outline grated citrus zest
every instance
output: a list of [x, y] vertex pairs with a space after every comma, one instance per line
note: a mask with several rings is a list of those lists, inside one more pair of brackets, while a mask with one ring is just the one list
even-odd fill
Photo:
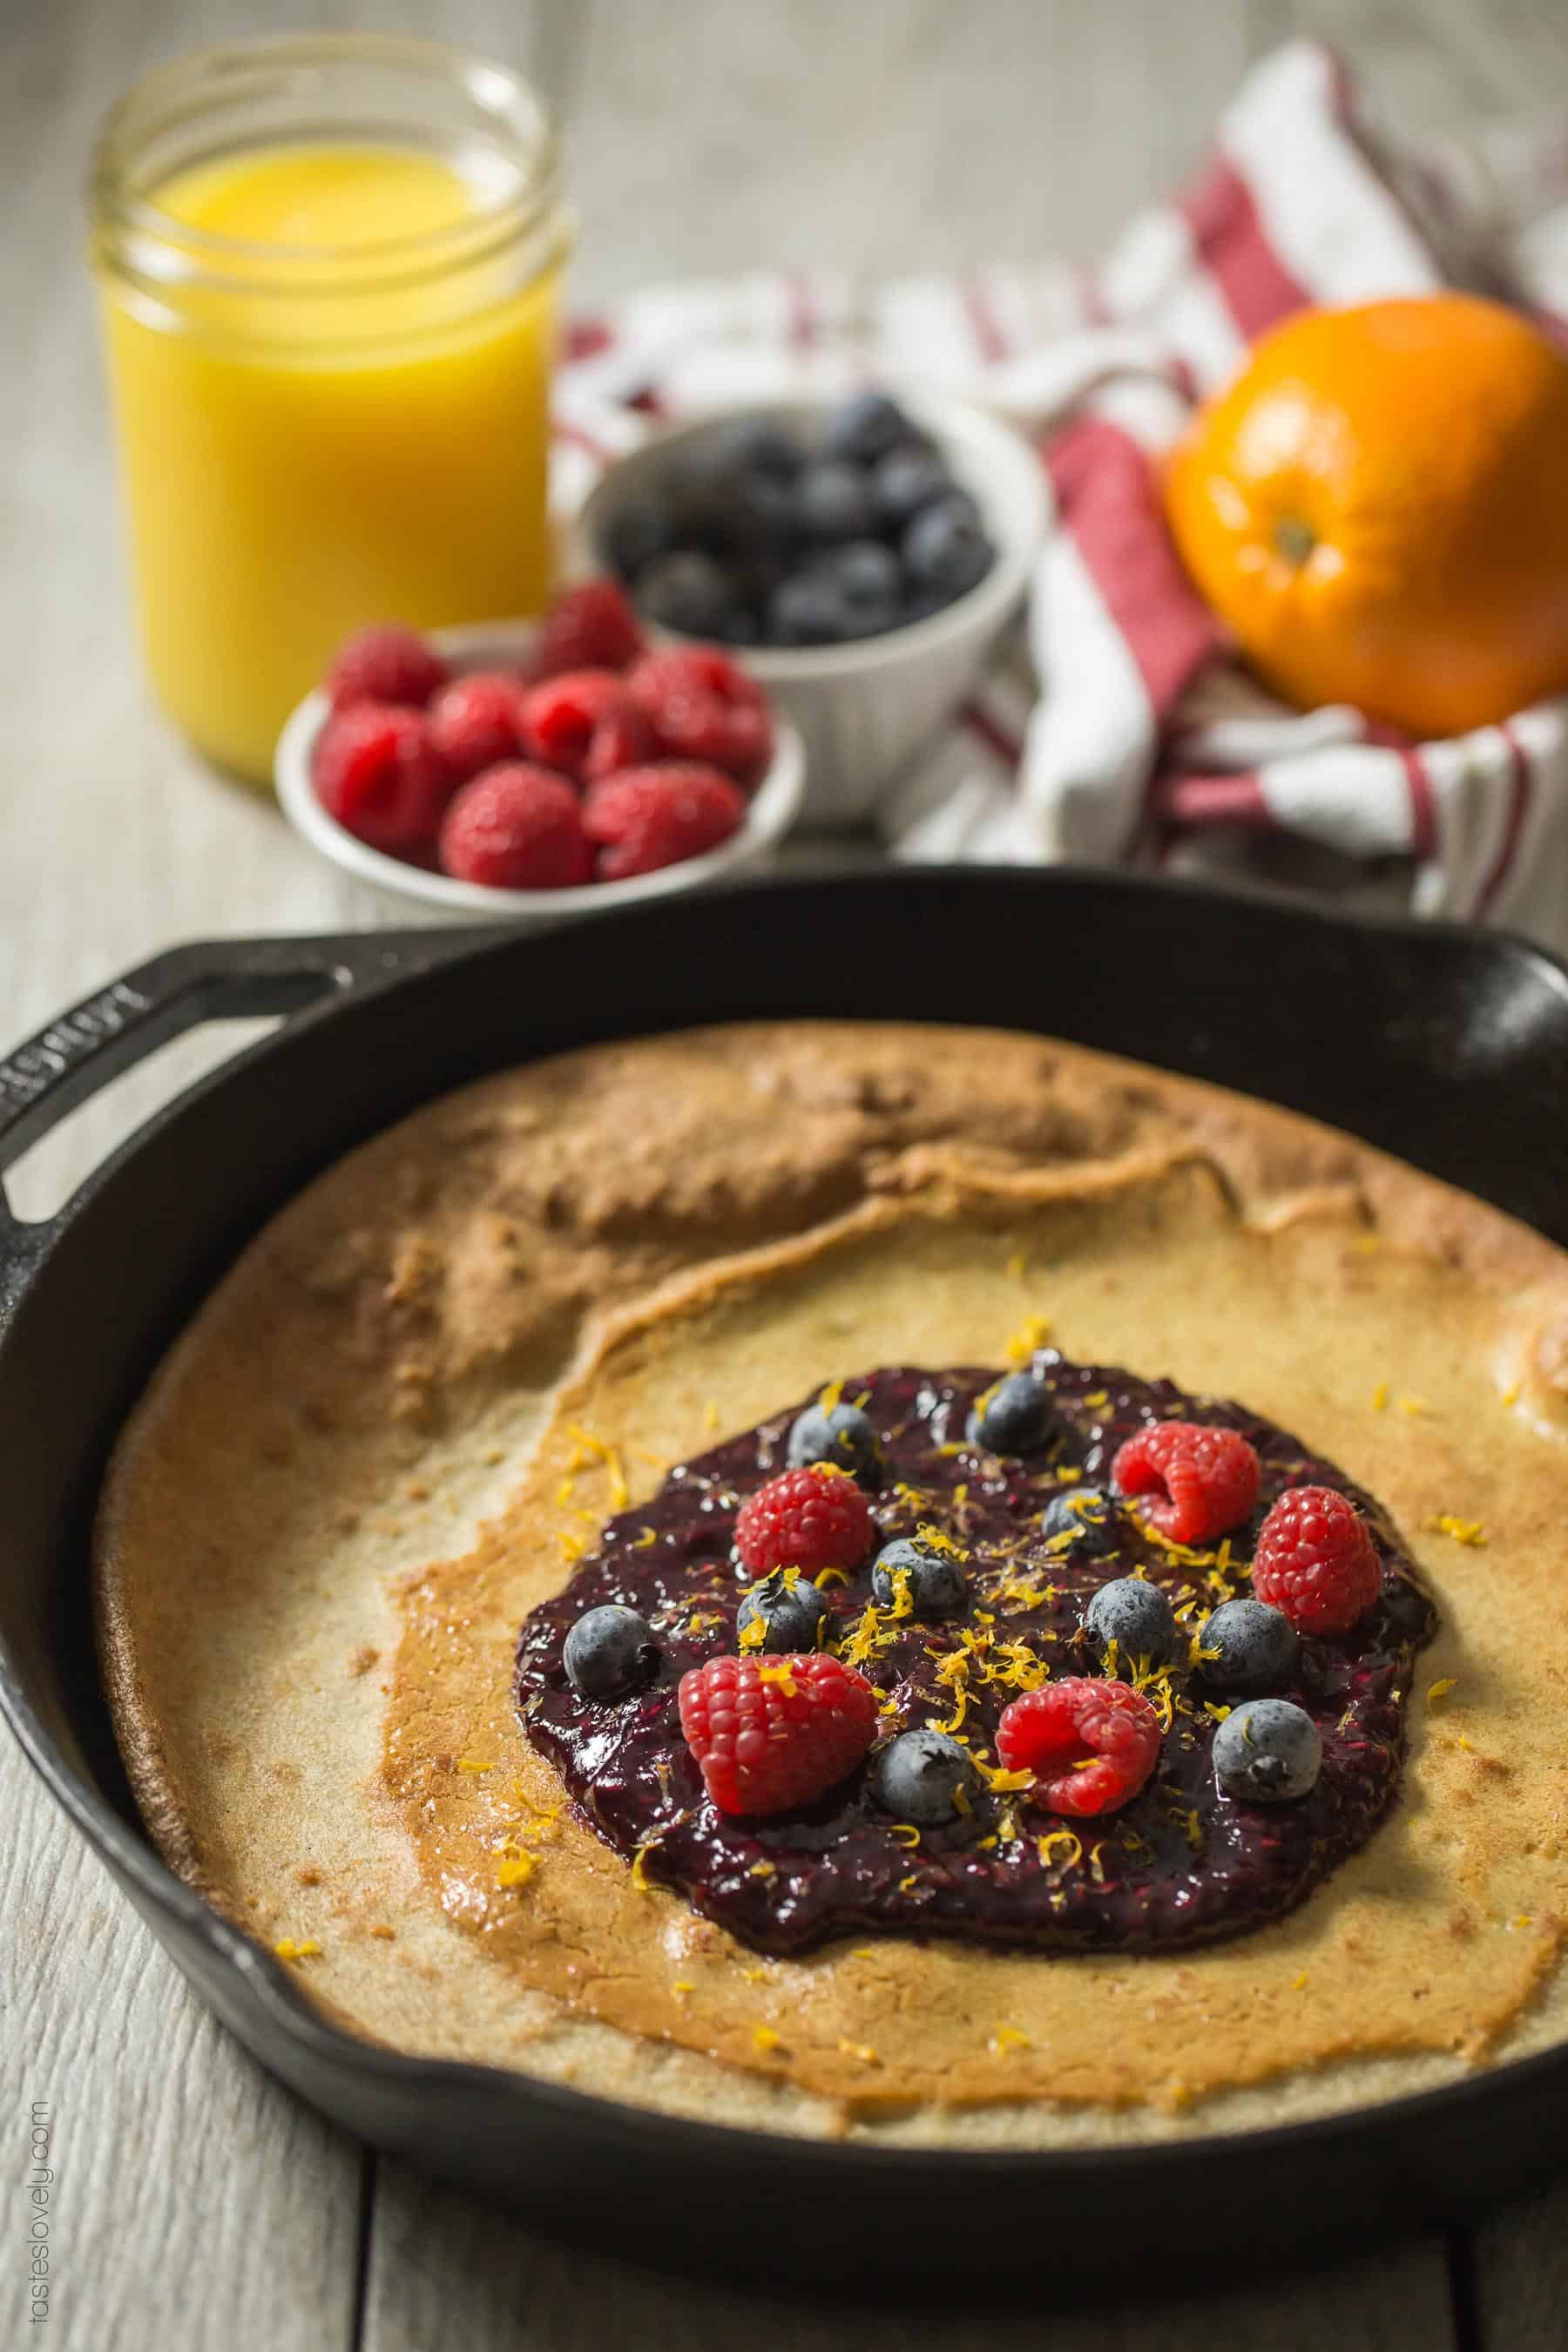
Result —
[[514, 1840], [509, 1839], [497, 1847], [496, 1882], [499, 1887], [504, 1890], [525, 1885], [532, 1875], [537, 1865], [535, 1857], [528, 1853]]
[[[1077, 1866], [1083, 1860], [1083, 1846], [1076, 1832], [1067, 1830], [1058, 1830], [1037, 1839], [1037, 1850], [1041, 1865], [1048, 1870], [1055, 1867], [1068, 1868]], [[1059, 1864], [1053, 1861], [1053, 1854], [1058, 1848], [1063, 1850]]]
[[629, 1496], [618, 1448], [574, 1424], [568, 1424], [567, 1433], [576, 1445], [584, 1449], [590, 1459], [602, 1464], [607, 1475], [613, 1508], [617, 1511], [626, 1507]]
[[1447, 1512], [1439, 1512], [1428, 1523], [1430, 1528], [1462, 1545], [1473, 1548], [1485, 1548], [1487, 1541], [1487, 1532], [1484, 1521], [1469, 1520]]
[[1051, 1335], [1052, 1326], [1050, 1319], [1043, 1315], [1036, 1314], [1026, 1317], [1019, 1327], [1006, 1342], [1005, 1352], [1009, 1362], [1020, 1365], [1028, 1362], [1037, 1349], [1045, 1346]]

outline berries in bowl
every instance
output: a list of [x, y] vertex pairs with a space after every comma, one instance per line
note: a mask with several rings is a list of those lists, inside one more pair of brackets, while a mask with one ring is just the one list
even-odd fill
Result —
[[487, 624], [423, 635], [400, 626], [365, 630], [338, 653], [319, 689], [299, 705], [280, 735], [275, 768], [279, 801], [297, 831], [351, 876], [374, 886], [403, 917], [416, 908], [440, 920], [521, 919], [596, 909], [692, 886], [764, 856], [795, 822], [802, 793], [800, 741], [728, 649], [712, 646], [650, 649], [625, 594], [609, 580], [591, 580], [567, 592], [542, 621]]
[[611, 515], [603, 531], [603, 551], [647, 620], [673, 632], [747, 646], [814, 647], [879, 636], [931, 616], [980, 583], [997, 554], [976, 496], [963, 486], [937, 440], [884, 392], [853, 394], [809, 425], [759, 415], [717, 421], [680, 441], [643, 494]]
[[670, 643], [715, 638], [731, 644], [804, 737], [808, 770], [806, 816], [815, 825], [864, 823], [907, 763], [946, 721], [974, 683], [998, 633], [1019, 604], [1046, 518], [1042, 474], [1034, 450], [1001, 421], [962, 403], [862, 392], [837, 401], [781, 403], [702, 418], [658, 435], [606, 470], [584, 505], [578, 527], [584, 562], [618, 575], [649, 630]]

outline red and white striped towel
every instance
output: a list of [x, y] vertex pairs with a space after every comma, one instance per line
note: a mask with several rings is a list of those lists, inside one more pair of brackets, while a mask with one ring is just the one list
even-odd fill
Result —
[[985, 402], [1037, 435], [1056, 497], [1024, 630], [884, 816], [894, 854], [912, 859], [1126, 862], [1191, 873], [1247, 875], [1331, 891], [1342, 899], [1505, 924], [1568, 948], [1568, 698], [1546, 702], [1465, 737], [1415, 743], [1345, 709], [1289, 712], [1242, 669], [1181, 570], [1162, 519], [1148, 458], [1175, 438], [1196, 401], [1232, 374], [1252, 340], [1294, 309], [1463, 285], [1520, 303], [1555, 333], [1568, 329], [1568, 124], [1503, 128], [1418, 153], [1373, 123], [1336, 58], [1316, 45], [1294, 42], [1256, 68], [1221, 119], [1210, 159], [1173, 201], [1136, 218], [1097, 273], [1054, 266], [858, 286], [825, 272], [647, 289], [578, 330], [557, 390], [556, 495], [573, 508], [606, 458], [632, 446], [656, 418], [876, 380], [955, 391]]

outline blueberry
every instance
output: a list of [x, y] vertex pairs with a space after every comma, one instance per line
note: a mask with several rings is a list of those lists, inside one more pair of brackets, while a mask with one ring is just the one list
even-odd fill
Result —
[[793, 481], [805, 462], [805, 454], [798, 440], [787, 429], [762, 416], [739, 420], [728, 428], [722, 445], [725, 459], [737, 467], [776, 482]]
[[799, 535], [795, 484], [768, 473], [754, 472], [737, 477], [733, 488], [735, 514], [733, 527], [738, 545], [759, 555], [793, 549]]
[[837, 583], [850, 603], [892, 604], [900, 593], [900, 572], [897, 559], [879, 540], [857, 540], [846, 543], [823, 559], [820, 569]]
[[739, 646], [755, 646], [760, 642], [761, 629], [756, 614], [748, 604], [733, 602], [715, 625], [712, 634], [715, 639], [724, 644]]
[[1205, 1620], [1197, 1637], [1201, 1650], [1218, 1649], [1218, 1657], [1201, 1661], [1203, 1678], [1215, 1685], [1241, 1691], [1265, 1691], [1288, 1680], [1297, 1666], [1300, 1644], [1296, 1631], [1281, 1612], [1250, 1597], [1224, 1602]]
[[670, 515], [678, 547], [709, 549], [710, 541], [722, 546], [727, 537], [726, 504], [735, 474], [717, 443], [706, 439], [673, 454], [658, 480], [658, 488]]
[[793, 495], [786, 487], [761, 474], [748, 473], [712, 456], [687, 453], [668, 479], [667, 493], [678, 547], [720, 558], [733, 558], [763, 549], [780, 536], [793, 533]]
[[971, 1414], [965, 1430], [968, 1441], [1004, 1455], [1023, 1455], [1039, 1451], [1055, 1433], [1056, 1419], [1048, 1390], [1030, 1372], [1011, 1374], [981, 1396]]
[[659, 626], [704, 638], [718, 634], [737, 603], [729, 575], [710, 557], [695, 550], [663, 557], [639, 578], [637, 601], [644, 614]]
[[833, 579], [809, 571], [785, 580], [768, 599], [764, 618], [765, 640], [775, 646], [813, 646], [847, 642], [858, 634], [855, 617], [838, 584]]
[[912, 582], [947, 590], [952, 594], [961, 593], [974, 586], [989, 571], [993, 559], [993, 547], [976, 516], [973, 501], [961, 492], [952, 492], [917, 514], [901, 536], [901, 556]]
[[609, 518], [603, 534], [604, 551], [610, 565], [624, 581], [634, 582], [657, 560], [673, 551], [677, 534], [676, 519], [664, 500], [651, 498], [630, 503]]
[[1306, 1795], [1316, 1783], [1321, 1766], [1321, 1739], [1313, 1719], [1295, 1704], [1273, 1697], [1249, 1699], [1235, 1708], [1216, 1730], [1213, 1745], [1214, 1769], [1221, 1790], [1232, 1797], [1259, 1802], [1288, 1801]]
[[872, 1567], [873, 1595], [879, 1606], [889, 1606], [896, 1601], [895, 1574], [902, 1570], [915, 1614], [926, 1616], [952, 1615], [963, 1607], [967, 1592], [966, 1580], [957, 1559], [912, 1538], [897, 1538], [881, 1548]]
[[950, 482], [939, 504], [954, 520], [966, 520], [979, 527], [983, 523], [979, 503], [971, 492], [955, 482]]
[[663, 479], [667, 490], [679, 497], [731, 474], [736, 469], [725, 429], [698, 432], [669, 452], [665, 462]]
[[588, 1610], [571, 1626], [563, 1643], [563, 1661], [570, 1683], [582, 1696], [603, 1699], [616, 1697], [647, 1681], [657, 1666], [659, 1653], [650, 1625], [637, 1611], [620, 1604], [605, 1604]]
[[1116, 1549], [1123, 1535], [1122, 1522], [1115, 1498], [1103, 1489], [1076, 1485], [1058, 1490], [1042, 1513], [1041, 1531], [1057, 1558], [1101, 1556]]
[[862, 637], [881, 634], [897, 625], [900, 579], [897, 560], [886, 546], [875, 540], [850, 541], [823, 558], [818, 568], [837, 584], [851, 621], [854, 635]]
[[955, 600], [954, 593], [923, 586], [906, 593], [902, 600], [899, 616], [899, 626], [908, 626], [923, 620], [944, 609]]
[[847, 607], [849, 625], [847, 634], [850, 642], [882, 636], [900, 625], [897, 602], [890, 599], [883, 603], [874, 604], [869, 603], [851, 604]]
[[934, 452], [915, 446], [900, 446], [892, 450], [876, 465], [872, 478], [872, 496], [882, 525], [900, 530], [917, 512], [952, 490], [953, 484], [946, 466]]
[[896, 600], [890, 599], [881, 602], [846, 602], [847, 639], [852, 642], [883, 636], [899, 625], [899, 612]]
[[828, 1408], [817, 1403], [805, 1409], [793, 1423], [787, 1443], [787, 1458], [790, 1467], [802, 1467], [824, 1461], [862, 1475], [876, 1470], [880, 1462], [876, 1431], [865, 1412], [853, 1405], [837, 1403]]
[[863, 475], [853, 466], [833, 459], [817, 459], [806, 465], [795, 488], [795, 514], [800, 529], [808, 537], [827, 542], [865, 538], [872, 531], [875, 517], [869, 489]]
[[[737, 1615], [737, 1635], [744, 1635], [748, 1627], [760, 1621], [763, 1628], [762, 1649], [773, 1653], [811, 1652], [817, 1646], [819, 1622], [826, 1612], [826, 1601], [816, 1586], [797, 1569], [783, 1568], [773, 1571], [747, 1591]], [[741, 1641], [742, 1652], [757, 1644]]]
[[1096, 1591], [1084, 1613], [1082, 1623], [1093, 1641], [1102, 1648], [1113, 1638], [1122, 1657], [1135, 1659], [1146, 1656], [1156, 1662], [1168, 1661], [1176, 1652], [1178, 1635], [1171, 1602], [1161, 1588], [1134, 1576], [1110, 1580]]
[[884, 393], [866, 389], [845, 399], [828, 417], [823, 443], [829, 455], [864, 464], [872, 463], [911, 436], [913, 429], [899, 405]]
[[[924, 1827], [948, 1823], [971, 1808], [983, 1789], [982, 1777], [972, 1758], [955, 1739], [932, 1728], [920, 1728], [899, 1735], [874, 1759], [870, 1776], [877, 1801], [896, 1819]], [[968, 1806], [960, 1801], [960, 1790], [969, 1799]]]

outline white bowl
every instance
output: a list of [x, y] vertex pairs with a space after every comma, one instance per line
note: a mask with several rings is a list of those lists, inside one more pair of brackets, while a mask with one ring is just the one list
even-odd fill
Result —
[[[289, 823], [305, 840], [351, 877], [373, 887], [403, 920], [415, 912], [442, 922], [503, 921], [524, 926], [569, 915], [599, 912], [694, 887], [765, 859], [795, 821], [803, 796], [804, 756], [797, 731], [775, 711], [773, 760], [751, 799], [745, 819], [736, 834], [702, 856], [624, 880], [537, 891], [508, 890], [470, 883], [406, 864], [366, 845], [338, 824], [319, 801], [311, 777], [315, 743], [331, 709], [325, 694], [317, 690], [301, 700], [284, 725], [275, 753], [275, 780], [279, 803]], [[429, 638], [458, 672], [516, 667], [536, 639], [536, 622], [498, 621], [428, 632]]]
[[[807, 764], [804, 819], [816, 827], [861, 824], [873, 814], [912, 757], [933, 737], [973, 687], [997, 635], [1021, 601], [1047, 520], [1044, 479], [1039, 458], [1019, 433], [970, 404], [899, 393], [900, 405], [941, 449], [957, 483], [974, 497], [996, 551], [991, 570], [975, 587], [934, 615], [877, 637], [816, 648], [737, 648], [737, 657], [801, 732]], [[812, 437], [836, 403], [827, 401], [763, 403], [706, 415], [652, 437], [608, 468], [585, 500], [578, 520], [576, 558], [583, 569], [606, 570], [604, 537], [612, 515], [649, 491], [675, 452], [710, 432], [721, 415], [764, 417]], [[651, 635], [677, 645], [682, 638], [650, 627]]]

